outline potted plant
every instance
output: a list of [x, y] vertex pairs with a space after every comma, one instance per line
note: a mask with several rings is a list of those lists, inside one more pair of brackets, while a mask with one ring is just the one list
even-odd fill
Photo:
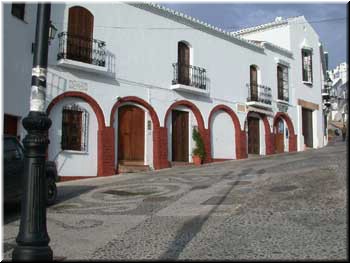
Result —
[[193, 130], [192, 137], [195, 142], [196, 145], [192, 152], [192, 157], [193, 161], [196, 166], [200, 166], [205, 157], [205, 152], [204, 143], [200, 133], [199, 132], [195, 127]]

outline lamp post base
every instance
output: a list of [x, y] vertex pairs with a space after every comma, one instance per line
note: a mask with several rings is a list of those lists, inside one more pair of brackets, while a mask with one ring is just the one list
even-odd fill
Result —
[[19, 245], [13, 250], [12, 257], [13, 261], [52, 261], [53, 259], [53, 254], [52, 249], [48, 246], [42, 246], [38, 247], [34, 246], [23, 246]]

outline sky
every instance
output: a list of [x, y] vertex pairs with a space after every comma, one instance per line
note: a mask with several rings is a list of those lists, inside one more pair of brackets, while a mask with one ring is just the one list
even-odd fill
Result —
[[167, 7], [186, 14], [228, 31], [236, 31], [243, 28], [250, 27], [274, 21], [277, 16], [285, 18], [302, 15], [307, 19], [318, 34], [325, 50], [329, 52], [329, 69], [332, 69], [341, 63], [347, 61], [347, 8], [346, 3], [339, 2], [334, 4], [326, 3], [298, 3], [278, 4], [277, 2], [269, 3], [248, 3], [244, 4], [240, 3], [191, 3], [177, 2], [173, 3], [169, 2], [157, 2], [160, 4]]

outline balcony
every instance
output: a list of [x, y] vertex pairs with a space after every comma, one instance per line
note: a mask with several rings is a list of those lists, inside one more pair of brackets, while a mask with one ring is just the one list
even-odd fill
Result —
[[79, 69], [85, 70], [91, 72], [95, 72], [100, 73], [106, 71], [106, 43], [102, 41], [96, 39], [83, 37], [79, 36], [71, 35], [66, 32], [62, 32], [58, 34], [59, 44], [59, 50], [57, 55], [58, 65]]
[[252, 84], [246, 84], [247, 89], [248, 87], [248, 92], [247, 105], [252, 106], [266, 108], [272, 108], [272, 95], [271, 88], [267, 86], [263, 85], [255, 84], [250, 83]]
[[199, 94], [207, 95], [209, 92], [207, 86], [206, 69], [195, 66], [177, 63], [173, 63], [173, 77], [171, 89], [179, 91], [183, 91], [192, 93]]

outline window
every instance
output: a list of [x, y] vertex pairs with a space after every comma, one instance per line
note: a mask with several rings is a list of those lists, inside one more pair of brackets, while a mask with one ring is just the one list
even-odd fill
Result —
[[250, 97], [252, 101], [257, 101], [258, 99], [258, 88], [257, 71], [257, 67], [255, 65], [251, 65], [250, 68]]
[[178, 42], [178, 80], [180, 84], [189, 85], [190, 85], [190, 49], [186, 43], [182, 42]]
[[289, 100], [288, 91], [288, 67], [284, 66], [285, 65], [278, 64], [277, 69], [277, 79], [278, 95], [278, 99], [281, 100], [287, 101]]
[[62, 117], [62, 137], [61, 144], [62, 150], [87, 151], [87, 130], [88, 114], [86, 110], [81, 108], [74, 104], [63, 108]]
[[312, 51], [308, 49], [302, 49], [302, 65], [303, 81], [307, 82], [312, 83]]
[[16, 3], [18, 4], [12, 4], [11, 12], [13, 16], [14, 16], [22, 20], [24, 20], [25, 6], [25, 4], [20, 4]]

